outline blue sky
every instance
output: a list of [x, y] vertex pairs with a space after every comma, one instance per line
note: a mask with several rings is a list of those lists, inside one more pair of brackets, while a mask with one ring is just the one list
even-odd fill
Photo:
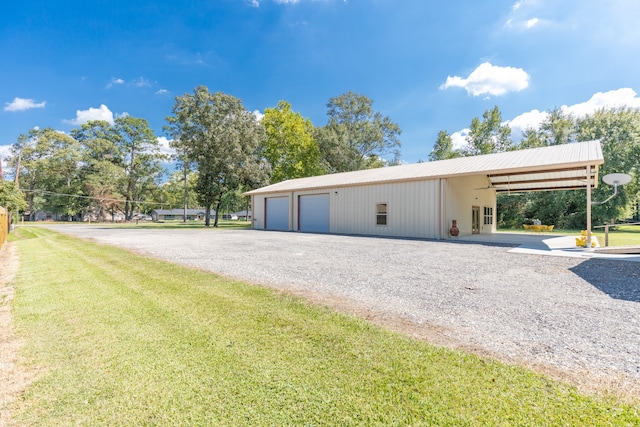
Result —
[[319, 127], [327, 123], [327, 100], [350, 90], [372, 98], [374, 109], [388, 116], [401, 127], [402, 161], [409, 163], [427, 159], [439, 130], [451, 132], [457, 144], [464, 144], [464, 132], [472, 118], [497, 105], [519, 141], [519, 128], [540, 123], [546, 111], [559, 107], [579, 116], [599, 107], [625, 105], [640, 108], [640, 2], [633, 0], [505, 0], [428, 2], [423, 0], [167, 0], [56, 1], [26, 0], [6, 2], [0, 17], [0, 157], [4, 158], [19, 135], [35, 127], [51, 127], [66, 132], [90, 119], [112, 119], [123, 114], [146, 118], [159, 138], [176, 97], [201, 85], [239, 97], [248, 110], [260, 112], [284, 100]]

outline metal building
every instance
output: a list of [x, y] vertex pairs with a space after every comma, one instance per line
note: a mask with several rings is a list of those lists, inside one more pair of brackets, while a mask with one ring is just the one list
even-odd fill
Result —
[[[285, 181], [248, 192], [253, 202], [253, 229], [445, 239], [449, 238], [452, 225], [455, 220], [461, 236], [479, 233], [491, 233], [496, 231], [496, 193], [590, 188], [597, 186], [598, 166], [604, 163], [599, 140], [484, 155], [303, 178]], [[590, 229], [590, 202], [587, 215]], [[587, 191], [588, 201], [591, 192]]]

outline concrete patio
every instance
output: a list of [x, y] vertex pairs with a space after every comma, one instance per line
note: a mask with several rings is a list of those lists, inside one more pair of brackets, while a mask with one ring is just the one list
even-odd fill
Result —
[[458, 238], [459, 241], [466, 241], [476, 243], [485, 243], [495, 245], [516, 246], [507, 252], [540, 255], [571, 257], [588, 259], [592, 258], [615, 259], [630, 261], [640, 262], [640, 253], [637, 252], [638, 248], [627, 248], [628, 253], [616, 253], [621, 250], [610, 250], [603, 248], [584, 248], [576, 247], [575, 242], [576, 236], [572, 236], [553, 234], [539, 234], [508, 232], [499, 232], [490, 234], [477, 234]]

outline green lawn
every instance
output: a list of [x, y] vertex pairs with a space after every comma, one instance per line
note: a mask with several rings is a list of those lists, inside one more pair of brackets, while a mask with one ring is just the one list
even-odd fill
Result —
[[[640, 226], [636, 225], [637, 226], [618, 226], [610, 228], [609, 233], [609, 246], [625, 246], [640, 245]], [[594, 229], [594, 233], [597, 237], [601, 245], [604, 246], [605, 242], [605, 234], [603, 228]]]
[[38, 369], [38, 378], [11, 408], [15, 423], [38, 426], [79, 425], [130, 426], [136, 425], [269, 426], [307, 425], [420, 426], [533, 425], [537, 426], [640, 425], [640, 407], [627, 405], [613, 398], [590, 398], [570, 387], [520, 368], [419, 342], [285, 294], [136, 255], [120, 249], [75, 239], [36, 226], [18, 230], [25, 238], [16, 242], [21, 258], [14, 303], [16, 332], [24, 342], [22, 361], [30, 369]]
[[[612, 227], [609, 231], [609, 246], [623, 246], [640, 245], [640, 226], [623, 226]], [[560, 236], [567, 235], [575, 235], [576, 237], [580, 235], [580, 230], [555, 229], [551, 232], [546, 232], [543, 234], [551, 236], [556, 235]], [[592, 231], [594, 235], [598, 238], [599, 243], [604, 247], [605, 239], [604, 228], [594, 228]], [[511, 232], [528, 233], [522, 229], [504, 229], [502, 228], [497, 231]]]
[[[185, 222], [181, 220], [169, 220], [157, 222], [151, 221], [145, 221], [139, 220], [138, 222], [132, 221], [119, 223], [115, 222], [105, 222], [97, 223], [101, 226], [117, 228], [132, 228], [155, 229], [159, 228], [178, 229], [188, 228], [199, 229], [205, 229], [204, 221], [198, 221], [192, 220]], [[251, 227], [251, 221], [241, 220], [219, 220], [218, 228], [223, 229], [231, 228], [234, 229], [247, 229]], [[87, 225], [90, 223], [84, 222], [64, 222], [64, 224], [72, 226], [82, 224]], [[210, 229], [215, 229], [213, 226], [213, 221], [212, 219]], [[89, 224], [96, 224], [95, 221]], [[29, 222], [24, 224], [28, 226]]]

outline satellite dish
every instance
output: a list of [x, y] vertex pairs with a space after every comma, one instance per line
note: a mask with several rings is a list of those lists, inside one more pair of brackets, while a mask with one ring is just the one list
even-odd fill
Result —
[[605, 203], [610, 200], [617, 195], [618, 191], [617, 187], [620, 185], [625, 185], [631, 181], [631, 176], [627, 174], [621, 173], [611, 173], [613, 174], [608, 174], [602, 177], [602, 179], [606, 184], [614, 186], [614, 193], [604, 201], [598, 202], [593, 201], [592, 204], [595, 205], [600, 205]]
[[602, 179], [606, 184], [615, 186], [628, 184], [631, 180], [632, 177], [630, 175], [622, 173], [613, 173], [605, 175]]

